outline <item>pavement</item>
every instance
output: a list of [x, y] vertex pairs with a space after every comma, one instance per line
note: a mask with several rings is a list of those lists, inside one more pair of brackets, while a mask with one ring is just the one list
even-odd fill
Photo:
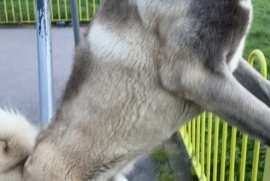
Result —
[[[23, 114], [32, 122], [39, 125], [39, 113], [38, 70], [37, 49], [36, 30], [34, 26], [12, 27], [9, 28], [0, 26], [0, 108], [9, 107], [19, 110]], [[52, 47], [53, 73], [54, 97], [55, 106], [57, 105], [62, 92], [71, 71], [74, 54], [74, 48], [73, 29], [70, 27], [61, 28], [53, 27], [51, 31]], [[176, 181], [189, 181], [194, 180], [190, 174], [190, 165], [187, 154], [183, 146], [175, 136], [170, 141], [165, 143], [164, 146], [169, 156], [169, 164], [174, 169]], [[157, 170], [157, 165], [151, 161], [149, 155], [142, 155], [141, 157], [135, 165], [135, 168], [128, 176], [129, 181], [156, 181]], [[85, 27], [80, 29], [83, 33]]]
[[[38, 75], [37, 44], [35, 27], [19, 28], [6, 28], [0, 27], [0, 107], [10, 107], [18, 109], [21, 112], [34, 123], [39, 123], [39, 108]], [[70, 73], [74, 54], [74, 45], [72, 28], [56, 28], [52, 30], [52, 56], [53, 60], [54, 92], [55, 103], [57, 103]]]

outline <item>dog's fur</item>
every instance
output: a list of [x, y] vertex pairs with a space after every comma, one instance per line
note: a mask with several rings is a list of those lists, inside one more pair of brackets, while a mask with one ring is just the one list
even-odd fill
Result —
[[22, 115], [18, 112], [11, 110], [6, 110], [0, 109], [0, 181], [22, 181], [22, 171], [23, 165], [26, 160], [32, 151], [33, 147], [34, 147], [35, 139], [38, 133], [38, 128], [34, 126]]
[[123, 169], [139, 155], [150, 150], [168, 138], [181, 126], [205, 110], [211, 111], [248, 134], [270, 146], [270, 84], [248, 65], [242, 56], [246, 36], [250, 27], [252, 12], [251, 0], [103, 0], [101, 5], [88, 30], [77, 49], [73, 70], [62, 98], [61, 103], [52, 122], [39, 133], [33, 153], [26, 162], [24, 170], [25, 181], [106, 181], [113, 178], [118, 181], [126, 179], [118, 175]]

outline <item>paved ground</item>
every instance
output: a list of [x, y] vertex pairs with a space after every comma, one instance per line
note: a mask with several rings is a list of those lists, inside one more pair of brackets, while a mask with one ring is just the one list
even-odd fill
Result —
[[[4, 29], [1, 26], [0, 33], [0, 106], [10, 106], [19, 110], [27, 116], [32, 122], [38, 122], [39, 118], [39, 112], [38, 81], [38, 70], [36, 32], [34, 28]], [[74, 52], [73, 36], [71, 28], [64, 28], [62, 29], [53, 29], [52, 32], [53, 66], [54, 70], [53, 72], [54, 76], [54, 87], [55, 101], [58, 100], [64, 86], [70, 73], [71, 69], [72, 60]]]
[[[0, 27], [0, 107], [9, 107], [16, 108], [32, 121], [38, 124], [39, 116], [38, 78], [38, 71], [36, 32], [33, 27], [23, 28], [6, 28]], [[52, 48], [54, 84], [54, 89], [55, 101], [57, 102], [69, 75], [71, 70], [71, 66], [74, 53], [74, 45], [72, 28], [52, 28]], [[144, 155], [136, 165], [135, 169], [129, 177], [130, 181], [156, 181], [156, 166], [151, 161], [147, 155]]]

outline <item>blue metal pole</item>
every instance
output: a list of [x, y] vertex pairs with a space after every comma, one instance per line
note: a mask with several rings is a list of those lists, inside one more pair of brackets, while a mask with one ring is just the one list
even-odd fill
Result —
[[71, 13], [72, 17], [72, 21], [73, 29], [74, 37], [75, 45], [77, 46], [79, 44], [80, 38], [80, 28], [79, 24], [78, 11], [78, 5], [77, 0], [71, 0], [70, 3]]
[[40, 111], [40, 117], [41, 125], [43, 126], [49, 123], [53, 115], [54, 108], [53, 103], [53, 91], [52, 68], [51, 45], [51, 34], [50, 30], [51, 28], [50, 15], [49, 0], [36, 0], [37, 7], [36, 12], [37, 17], [36, 20], [37, 37], [38, 53], [38, 59], [39, 81], [39, 89]]

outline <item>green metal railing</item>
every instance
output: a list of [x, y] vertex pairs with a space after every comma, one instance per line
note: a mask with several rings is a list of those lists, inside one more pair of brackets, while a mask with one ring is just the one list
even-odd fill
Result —
[[[22, 23], [26, 24], [31, 23], [35, 23], [36, 17], [36, 0], [0, 0], [0, 24], [17, 24]], [[51, 9], [50, 14], [52, 22], [63, 21], [71, 21], [70, 6], [70, 0], [50, 0], [50, 5]], [[95, 13], [101, 1], [102, 0], [77, 0], [78, 3], [79, 19], [82, 22], [87, 22], [91, 20], [91, 18]]]
[[[184, 126], [179, 129], [192, 163], [192, 172], [197, 175], [200, 181], [256, 181], [270, 181], [270, 150], [263, 145], [261, 147], [260, 142], [249, 139], [247, 135], [240, 133], [235, 127], [231, 127], [225, 122], [221, 122], [219, 117], [210, 113], [205, 112]], [[261, 69], [261, 73], [265, 79], [267, 75], [267, 68], [265, 58], [263, 54], [260, 50], [254, 50], [249, 57], [249, 62], [252, 66], [255, 56], [260, 60]]]

